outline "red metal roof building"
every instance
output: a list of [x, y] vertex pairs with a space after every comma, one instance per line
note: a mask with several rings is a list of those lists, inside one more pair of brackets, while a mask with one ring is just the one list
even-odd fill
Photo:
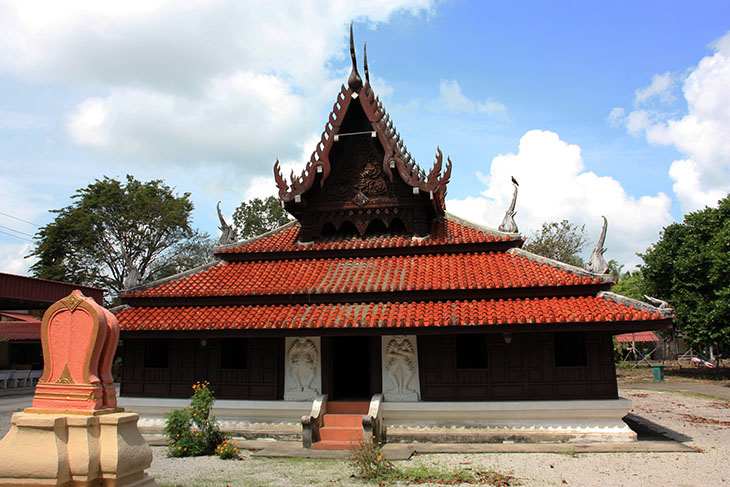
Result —
[[366, 399], [383, 392], [386, 402], [616, 400], [618, 396], [612, 350], [612, 334], [671, 327], [671, 312], [609, 293], [613, 279], [522, 251], [522, 236], [476, 225], [445, 212], [445, 197], [452, 166], [439, 152], [428, 174], [416, 165], [370, 85], [366, 59], [364, 83], [358, 74], [353, 51], [353, 69], [347, 85], [342, 87], [318, 145], [301, 176], [284, 180], [277, 163], [274, 169], [281, 202], [297, 221], [250, 240], [222, 245], [216, 252], [217, 262], [127, 292], [117, 313], [124, 341], [123, 397], [187, 397], [193, 380], [209, 380], [220, 398], [280, 401], [310, 400], [319, 394], [328, 394], [329, 400]]

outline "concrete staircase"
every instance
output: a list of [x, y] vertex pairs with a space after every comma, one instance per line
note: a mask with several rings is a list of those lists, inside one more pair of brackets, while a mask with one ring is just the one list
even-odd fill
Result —
[[363, 437], [362, 416], [368, 412], [369, 401], [333, 401], [327, 403], [327, 412], [322, 417], [323, 426], [319, 428], [319, 436], [320, 440], [312, 444], [312, 449], [329, 450], [346, 450], [359, 448]]

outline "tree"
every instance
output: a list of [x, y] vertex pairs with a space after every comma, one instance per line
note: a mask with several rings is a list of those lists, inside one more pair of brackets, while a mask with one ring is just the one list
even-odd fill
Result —
[[587, 242], [584, 225], [579, 226], [567, 220], [563, 220], [560, 222], [544, 222], [540, 230], [533, 232], [532, 236], [528, 238], [524, 246], [524, 249], [533, 253], [573, 265], [578, 266], [583, 266], [583, 261], [580, 255]]
[[275, 196], [270, 196], [265, 199], [255, 198], [247, 202], [244, 201], [233, 213], [233, 222], [236, 234], [236, 238], [243, 239], [253, 237], [274, 229], [291, 221], [289, 214], [282, 208]]
[[612, 286], [611, 291], [618, 294], [642, 301], [644, 301], [644, 295], [646, 292], [644, 279], [641, 271], [628, 271], [621, 274], [617, 281], [617, 283]]
[[72, 197], [73, 203], [59, 210], [53, 210], [57, 215], [53, 222], [41, 228], [35, 236], [36, 246], [31, 254], [39, 259], [30, 269], [36, 277], [102, 287], [114, 293], [121, 291], [130, 273], [136, 273], [140, 282], [156, 268], [162, 267], [173, 246], [196, 234], [189, 225], [193, 206], [188, 193], [178, 196], [160, 180], [141, 182], [128, 174], [125, 183], [106, 177], [78, 190]]
[[718, 207], [704, 209], [687, 214], [682, 223], [674, 223], [664, 228], [660, 240], [640, 256], [644, 262], [641, 269], [646, 282], [647, 294], [667, 301], [675, 309], [677, 328], [690, 343], [730, 345], [730, 247], [730, 196], [718, 201]]
[[175, 274], [189, 270], [209, 262], [213, 259], [213, 250], [218, 243], [206, 233], [201, 233], [196, 231], [192, 236], [175, 244], [166, 252], [164, 257], [159, 260], [159, 264], [152, 269], [149, 274], [148, 280], [152, 281], [171, 276]]

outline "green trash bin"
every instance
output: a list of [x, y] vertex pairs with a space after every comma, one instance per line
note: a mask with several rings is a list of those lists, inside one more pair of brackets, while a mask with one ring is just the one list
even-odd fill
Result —
[[664, 380], [664, 365], [652, 365], [653, 379], [654, 382], [663, 382]]

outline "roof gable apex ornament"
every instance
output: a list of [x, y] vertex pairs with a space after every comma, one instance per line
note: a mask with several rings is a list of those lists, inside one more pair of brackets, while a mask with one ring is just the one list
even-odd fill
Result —
[[607, 249], [603, 247], [605, 240], [607, 228], [607, 220], [605, 216], [602, 216], [603, 222], [602, 230], [598, 240], [592, 251], [589, 261], [584, 266], [586, 270], [598, 274], [605, 274], [609, 272], [609, 266], [606, 262], [603, 256]]
[[225, 245], [233, 242], [233, 229], [225, 220], [223, 216], [222, 212], [220, 208], [221, 200], [217, 204], [217, 212], [219, 219], [220, 223], [219, 230], [221, 230], [221, 235], [218, 242], [219, 245]]
[[365, 42], [364, 47], [364, 60], [363, 58], [364, 66], [364, 72], [366, 80], [366, 84], [368, 85], [370, 84], [369, 71], [367, 59], [367, 45]]
[[348, 85], [350, 89], [356, 92], [362, 88], [363, 84], [362, 79], [359, 74], [357, 70], [357, 66], [354, 42], [353, 28], [353, 24], [351, 21], [350, 30], [350, 52], [352, 63], [352, 69], [348, 79]]
[[512, 177], [511, 180], [514, 188], [513, 195], [510, 205], [506, 211], [505, 215], [502, 222], [499, 226], [498, 229], [503, 232], [510, 233], [518, 233], [518, 228], [514, 219], [516, 213], [515, 209], [518, 192], [518, 184], [514, 177]]

